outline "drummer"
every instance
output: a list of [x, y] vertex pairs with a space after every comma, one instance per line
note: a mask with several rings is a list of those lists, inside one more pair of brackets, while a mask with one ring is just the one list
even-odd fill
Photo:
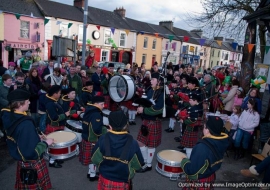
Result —
[[[66, 120], [69, 116], [70, 115], [70, 111], [69, 110], [65, 112], [61, 106], [58, 102], [59, 99], [61, 95], [61, 86], [57, 85], [53, 85], [48, 91], [46, 95], [45, 101], [47, 116], [46, 123], [47, 123], [45, 131], [45, 135], [59, 130], [64, 130], [66, 122]], [[57, 160], [50, 158], [49, 165], [49, 167], [61, 168], [62, 167], [61, 163], [63, 163], [63, 161]]]
[[85, 87], [83, 87], [82, 91], [81, 100], [81, 101], [84, 107], [85, 105], [86, 107], [87, 103], [89, 103], [91, 104], [92, 103], [92, 99], [95, 95], [94, 91], [93, 90], [93, 82], [91, 81], [87, 81]]
[[[14, 159], [18, 161], [17, 165], [16, 180], [15, 189], [51, 189], [52, 187], [46, 163], [43, 158], [43, 154], [46, 150], [49, 145], [53, 144], [53, 139], [48, 139], [41, 141], [40, 137], [37, 132], [34, 122], [31, 118], [27, 116], [26, 111], [28, 110], [30, 102], [29, 99], [31, 95], [28, 91], [17, 89], [8, 94], [7, 98], [9, 102], [9, 109], [2, 109], [2, 120], [4, 128], [7, 134], [7, 143], [9, 150], [10, 154]], [[25, 167], [31, 167], [36, 170], [37, 174], [37, 180], [30, 185], [28, 185], [22, 181], [21, 176], [21, 169]]]
[[[223, 129], [223, 120], [216, 116], [208, 116], [208, 120], [204, 126], [203, 132], [204, 136], [202, 140], [199, 141], [193, 149], [190, 158], [184, 158], [181, 163], [181, 166], [184, 172], [187, 176], [186, 180], [189, 183], [195, 182], [197, 184], [201, 183], [202, 184], [210, 184], [214, 183], [216, 177], [215, 172], [220, 168], [223, 161], [223, 157], [226, 151], [229, 144], [228, 135], [224, 133], [222, 133]], [[201, 189], [214, 189], [211, 185], [210, 187], [205, 187]], [[182, 188], [185, 189], [190, 189], [188, 188]]]
[[143, 118], [141, 129], [139, 133], [137, 138], [143, 157], [146, 164], [139, 170], [136, 172], [144, 172], [152, 170], [152, 162], [156, 148], [157, 147], [161, 144], [162, 124], [161, 120], [158, 117], [158, 115], [162, 114], [164, 106], [164, 94], [163, 89], [159, 87], [159, 82], [160, 76], [159, 78], [159, 73], [155, 72], [156, 73], [152, 73], [151, 80], [151, 87], [153, 87], [146, 92], [147, 98], [149, 100], [155, 104], [151, 107], [146, 108], [142, 107], [138, 107], [137, 109], [137, 113], [142, 114], [142, 118]]
[[94, 104], [86, 104], [88, 105], [84, 114], [82, 122], [82, 141], [80, 145], [79, 161], [84, 165], [89, 165], [89, 168], [87, 176], [88, 177], [90, 181], [94, 181], [98, 179], [98, 177], [96, 174], [96, 167], [91, 161], [91, 156], [92, 158], [91, 152], [100, 135], [101, 135], [107, 132], [107, 128], [103, 125], [103, 121], [102, 110], [104, 107], [104, 102], [105, 100], [103, 96], [96, 96], [92, 98], [92, 103]]
[[103, 90], [103, 94], [105, 99], [105, 103], [107, 107], [107, 109], [111, 110], [111, 105], [110, 107], [111, 100], [111, 96], [110, 98], [108, 89], [109, 87], [109, 83], [110, 79], [114, 76], [113, 70], [114, 72], [114, 65], [113, 63], [109, 63], [108, 66], [108, 73], [103, 73], [103, 78], [101, 82], [102, 90]]
[[81, 113], [84, 108], [80, 106], [77, 99], [76, 98], [76, 92], [75, 88], [69, 88], [61, 91], [63, 92], [63, 91], [67, 94], [63, 96], [62, 99], [63, 102], [62, 107], [64, 111], [65, 112], [70, 111], [70, 116], [68, 116], [72, 119], [78, 119], [78, 117]]
[[104, 135], [102, 135], [96, 144], [93, 150], [92, 162], [99, 166], [100, 175], [98, 183], [98, 189], [116, 189], [127, 190], [131, 189], [132, 185], [131, 180], [134, 176], [136, 170], [140, 169], [141, 165], [143, 165], [144, 161], [140, 150], [137, 141], [133, 140], [132, 136], [128, 134], [128, 120], [126, 116], [122, 110], [110, 112], [109, 118], [109, 124], [110, 130]]

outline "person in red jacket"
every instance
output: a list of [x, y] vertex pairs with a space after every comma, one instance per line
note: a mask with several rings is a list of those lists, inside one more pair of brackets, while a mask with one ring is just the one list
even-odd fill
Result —
[[88, 66], [86, 67], [91, 68], [93, 65], [95, 61], [96, 63], [95, 58], [95, 54], [93, 50], [90, 50], [90, 53], [85, 62], [85, 66]]

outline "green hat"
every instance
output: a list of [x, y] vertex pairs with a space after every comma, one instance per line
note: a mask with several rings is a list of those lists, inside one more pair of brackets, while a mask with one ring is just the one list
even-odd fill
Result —
[[261, 84], [262, 84], [266, 83], [266, 79], [267, 80], [265, 76], [259, 76], [257, 77], [253, 80], [252, 78], [251, 81], [252, 85], [260, 89]]
[[231, 76], [226, 76], [223, 82], [223, 86], [225, 84], [230, 84], [231, 82]]

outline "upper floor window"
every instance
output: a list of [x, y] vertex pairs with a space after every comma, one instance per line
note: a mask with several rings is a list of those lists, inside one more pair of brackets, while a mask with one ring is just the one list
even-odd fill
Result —
[[109, 30], [105, 29], [104, 34], [104, 44], [109, 45], [111, 44], [109, 38], [111, 38], [111, 30]]
[[[78, 39], [78, 42], [83, 42], [83, 25], [79, 25]], [[87, 36], [87, 35], [86, 34], [86, 36]]]
[[126, 45], [126, 37], [127, 37], [125, 32], [120, 32], [120, 44], [119, 42], [120, 46], [119, 44], [120, 47], [125, 47]]
[[174, 42], [171, 44], [171, 48], [174, 50], [172, 51], [176, 51], [176, 49], [177, 43], [175, 42]]
[[157, 40], [155, 39], [153, 40], [152, 49], [155, 50], [156, 48], [156, 44]]
[[61, 23], [60, 26], [60, 34], [58, 34], [63, 36], [61, 37], [68, 37], [69, 35], [69, 33], [68, 24]]
[[145, 36], [144, 41], [143, 47], [146, 48], [147, 48], [148, 44], [148, 37], [146, 37]]
[[220, 51], [218, 51], [218, 57], [220, 57]]
[[22, 38], [29, 39], [30, 26], [30, 22], [28, 21], [21, 21], [20, 32], [20, 37]]
[[213, 48], [212, 55], [213, 56], [214, 56], [215, 50]]

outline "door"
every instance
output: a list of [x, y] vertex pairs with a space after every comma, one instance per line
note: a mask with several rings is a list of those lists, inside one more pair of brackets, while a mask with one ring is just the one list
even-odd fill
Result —
[[119, 52], [112, 52], [111, 61], [114, 62], [119, 62]]
[[130, 60], [130, 54], [129, 53], [125, 51], [123, 54], [122, 59], [122, 63], [128, 64], [129, 62], [131, 65]]

